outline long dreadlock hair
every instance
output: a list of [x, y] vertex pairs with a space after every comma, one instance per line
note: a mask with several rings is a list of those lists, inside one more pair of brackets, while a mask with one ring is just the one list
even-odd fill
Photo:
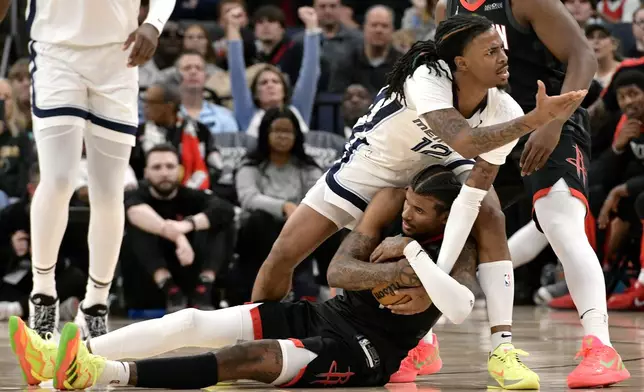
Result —
[[442, 210], [438, 212], [449, 211], [453, 202], [458, 195], [462, 186], [453, 173], [453, 172], [440, 165], [428, 167], [415, 175], [411, 181], [410, 186], [412, 191], [417, 194], [423, 196], [431, 196], [436, 198], [444, 204], [436, 207]]
[[[392, 70], [387, 76], [387, 99], [395, 93], [399, 96], [402, 102], [406, 104], [406, 99], [404, 91], [404, 84], [408, 77], [412, 76], [415, 70], [422, 65], [428, 65], [430, 72], [452, 79], [450, 74], [456, 71], [455, 57], [462, 55], [466, 46], [476, 37], [492, 28], [493, 24], [490, 20], [484, 17], [475, 15], [456, 15], [442, 21], [437, 28], [434, 41], [429, 40], [416, 42], [405, 55], [398, 59]], [[451, 72], [442, 68], [438, 61], [445, 60]]]

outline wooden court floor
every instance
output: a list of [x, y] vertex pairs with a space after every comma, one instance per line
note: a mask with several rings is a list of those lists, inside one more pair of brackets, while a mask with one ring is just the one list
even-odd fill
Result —
[[[516, 307], [514, 315], [514, 341], [516, 346], [530, 353], [523, 361], [540, 375], [542, 391], [566, 391], [565, 377], [576, 364], [574, 357], [577, 352], [582, 332], [576, 311], [558, 311], [529, 307]], [[444, 366], [438, 374], [425, 377], [413, 384], [389, 384], [383, 388], [368, 388], [373, 391], [405, 392], [472, 391], [486, 389], [486, 356], [489, 349], [489, 333], [485, 310], [478, 307], [463, 325], [440, 324], [434, 329], [439, 338]], [[615, 391], [644, 391], [644, 312], [634, 313], [612, 313], [610, 317], [612, 342], [620, 353], [632, 376], [627, 382], [610, 388]], [[7, 326], [3, 322], [0, 326], [0, 391], [28, 390], [23, 384], [7, 339]], [[256, 383], [241, 382], [233, 384], [216, 386], [213, 390], [225, 392], [267, 390], [277, 391], [273, 388]], [[123, 321], [114, 321], [113, 329], [123, 325]], [[185, 353], [197, 353], [193, 351], [184, 350], [170, 354]], [[126, 388], [113, 388], [118, 391]]]

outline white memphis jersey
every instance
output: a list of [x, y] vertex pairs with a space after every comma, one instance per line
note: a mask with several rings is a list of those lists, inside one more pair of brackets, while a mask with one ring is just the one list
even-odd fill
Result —
[[[406, 105], [395, 96], [385, 99], [387, 86], [381, 90], [366, 115], [359, 119], [353, 129], [352, 137], [345, 147], [345, 153], [341, 160], [346, 163], [354, 159], [369, 163], [363, 167], [372, 174], [396, 178], [405, 181], [417, 172], [430, 165], [441, 164], [452, 170], [456, 175], [463, 171], [471, 169], [473, 161], [464, 158], [437, 136], [419, 116], [432, 111], [454, 107], [453, 96], [454, 92], [452, 83], [449, 77], [437, 75], [425, 66], [420, 66], [405, 84]], [[488, 126], [512, 120], [523, 115], [523, 111], [510, 95], [494, 88], [489, 90], [486, 103], [467, 121], [471, 127]]]
[[26, 13], [27, 25], [31, 40], [38, 42], [76, 46], [98, 46], [125, 42], [127, 38], [138, 26], [138, 19], [140, 4], [140, 0], [28, 0]]

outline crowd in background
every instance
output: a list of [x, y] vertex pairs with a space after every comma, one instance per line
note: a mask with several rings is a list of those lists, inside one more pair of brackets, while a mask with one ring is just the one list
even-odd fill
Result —
[[[255, 276], [281, 229], [309, 189], [340, 154], [357, 119], [366, 113], [376, 92], [386, 84], [386, 77], [398, 58], [417, 40], [433, 39], [437, 16], [444, 12], [444, 0], [379, 1], [299, 0], [248, 2], [241, 0], [179, 0], [171, 21], [166, 24], [153, 59], [139, 69], [140, 101], [138, 134], [125, 183], [126, 229], [111, 302], [112, 312], [127, 311], [134, 317], [143, 309], [175, 310], [190, 306], [208, 310], [248, 302]], [[643, 197], [624, 191], [627, 181], [639, 181], [644, 174], [644, 152], [635, 145], [641, 131], [627, 124], [627, 113], [621, 112], [618, 104], [604, 105], [601, 91], [609, 88], [614, 73], [625, 66], [644, 73], [644, 5], [640, 0], [562, 0], [594, 48], [599, 67], [584, 106], [591, 109], [593, 153], [589, 175], [591, 212], [598, 232], [592, 242], [604, 263], [611, 291], [637, 290], [644, 215]], [[31, 289], [29, 225], [29, 203], [40, 178], [31, 130], [29, 61], [23, 29], [6, 77], [0, 80], [0, 114], [0, 276], [0, 320], [19, 313]], [[89, 212], [86, 162], [83, 161], [56, 272], [63, 318], [71, 317], [82, 298], [88, 259], [86, 237]], [[516, 270], [516, 304], [533, 303], [534, 292], [546, 290], [552, 299], [568, 293], [554, 253], [546, 248], [534, 262]], [[338, 232], [295, 270], [292, 298], [322, 301], [334, 292], [326, 285], [326, 267], [346, 232]], [[530, 200], [523, 200], [505, 210], [509, 236], [530, 220]], [[142, 209], [152, 209], [160, 218], [173, 221], [172, 229], [157, 235], [149, 232]], [[210, 229], [199, 231], [184, 218], [202, 213], [209, 217]], [[139, 21], [146, 19], [148, 3], [142, 0]], [[24, 13], [24, 1], [15, 1]]]

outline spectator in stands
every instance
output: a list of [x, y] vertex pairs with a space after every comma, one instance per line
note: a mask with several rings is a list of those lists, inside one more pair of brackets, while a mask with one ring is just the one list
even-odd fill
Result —
[[[133, 290], [126, 294], [131, 308], [133, 304], [149, 305], [158, 299], [148, 291], [152, 282], [163, 292], [168, 312], [185, 308], [190, 300], [191, 305], [201, 309], [212, 309], [212, 288], [226, 245], [219, 239], [233, 222], [234, 215], [233, 206], [209, 193], [180, 186], [178, 153], [172, 145], [164, 144], [153, 147], [147, 154], [145, 173], [146, 182], [141, 184], [138, 189], [127, 192], [125, 197], [127, 226], [122, 252], [124, 285]], [[153, 297], [148, 301], [147, 296]]]
[[224, 107], [205, 100], [204, 97], [204, 91], [206, 79], [206, 63], [204, 57], [198, 52], [190, 51], [182, 54], [177, 61], [177, 68], [180, 75], [181, 109], [181, 113], [206, 125], [212, 134], [223, 132], [234, 132], [239, 131], [239, 127], [232, 111]]
[[598, 64], [598, 68], [594, 78], [604, 87], [608, 85], [614, 73], [621, 61], [619, 53], [619, 43], [618, 39], [612, 36], [609, 28], [602, 24], [591, 24], [586, 27], [585, 32], [586, 37], [589, 41], [594, 50]]
[[12, 87], [16, 105], [16, 111], [14, 114], [15, 122], [19, 129], [27, 130], [29, 133], [31, 130], [31, 105], [30, 101], [31, 95], [30, 93], [31, 79], [29, 71], [29, 59], [23, 58], [16, 61], [10, 68], [8, 74], [8, 79], [10, 82]]
[[625, 53], [626, 57], [637, 58], [644, 57], [644, 5], [642, 5], [633, 13], [632, 30], [633, 35], [635, 39], [635, 46], [631, 48]]
[[13, 98], [13, 90], [10, 83], [5, 79], [0, 79], [0, 98], [3, 102], [2, 113], [0, 119], [0, 207], [6, 206], [9, 198], [19, 198], [24, 194], [28, 180], [28, 176], [29, 168], [32, 162], [32, 154], [33, 148], [32, 143], [24, 129], [20, 129], [16, 120], [16, 114], [18, 111], [15, 100]]
[[596, 0], [563, 0], [566, 7], [583, 30], [588, 24], [601, 21], [597, 20], [593, 20], [596, 13]]
[[307, 31], [304, 43], [304, 53], [299, 79], [292, 91], [290, 85], [282, 73], [275, 66], [268, 65], [260, 69], [253, 80], [249, 90], [244, 71], [246, 67], [243, 57], [240, 29], [241, 8], [234, 9], [227, 14], [228, 21], [227, 39], [229, 40], [228, 57], [230, 68], [232, 93], [234, 104], [234, 111], [242, 131], [246, 131], [249, 135], [257, 137], [259, 127], [266, 109], [287, 105], [299, 120], [299, 128], [304, 132], [308, 131], [312, 112], [317, 90], [316, 88], [320, 72], [320, 35], [318, 31], [318, 23], [315, 11], [309, 7], [301, 7], [299, 12], [300, 17], [304, 23]]
[[[313, 6], [318, 16], [320, 26], [322, 29], [321, 52], [321, 74], [320, 89], [326, 89], [330, 80], [334, 79], [338, 73], [347, 72], [336, 67], [339, 59], [348, 56], [354, 51], [362, 46], [363, 39], [363, 35], [360, 30], [347, 27], [342, 24], [341, 19], [341, 0], [314, 0]], [[304, 38], [304, 32], [295, 36], [294, 40], [301, 44]]]
[[137, 134], [137, 142], [132, 152], [130, 161], [137, 178], [143, 178], [145, 163], [145, 157], [155, 146], [166, 143], [172, 144], [179, 152], [182, 173], [181, 184], [187, 187], [202, 190], [210, 188], [210, 171], [208, 167], [208, 161], [215, 152], [213, 136], [207, 126], [180, 113], [181, 97], [176, 87], [168, 85], [153, 84], [145, 93], [145, 110], [147, 122], [139, 126]]
[[[30, 221], [29, 212], [31, 200], [40, 178], [38, 164], [34, 163], [29, 170], [29, 180], [27, 188], [20, 200], [4, 209], [0, 213], [0, 277], [0, 320], [6, 320], [13, 315], [27, 318], [29, 310], [28, 300], [32, 287], [30, 232]], [[56, 287], [60, 302], [60, 318], [64, 320], [71, 320], [75, 317], [79, 302], [84, 296], [87, 276], [79, 269], [70, 265], [69, 260], [60, 260], [56, 265]]]
[[354, 13], [353, 9], [349, 6], [341, 4], [340, 6], [339, 17], [340, 21], [344, 27], [354, 30], [359, 30], [361, 26], [354, 20]]
[[[622, 183], [612, 188], [599, 214], [598, 223], [601, 228], [607, 228], [614, 212], [617, 216], [616, 221], [621, 230], [612, 230], [617, 226], [611, 225], [611, 238], [621, 234], [621, 238], [612, 238], [610, 242], [617, 243], [625, 237], [632, 225], [640, 225], [641, 219], [635, 212], [636, 201], [644, 192], [644, 71], [634, 68], [618, 72], [612, 84], [616, 91], [618, 104], [623, 114], [615, 133], [615, 137], [612, 149], [604, 154], [603, 161], [607, 184], [613, 184], [621, 179]], [[644, 268], [635, 286], [623, 294], [611, 297], [608, 303], [610, 309], [628, 309], [625, 305], [631, 306], [635, 299], [644, 299]], [[627, 173], [626, 178], [620, 174]]]
[[633, 14], [636, 9], [641, 6], [640, 0], [599, 0], [596, 8], [598, 16], [602, 18], [606, 22], [611, 24], [618, 23], [632, 23]]
[[275, 66], [288, 76], [289, 83], [293, 84], [297, 83], [303, 59], [303, 50], [302, 45], [297, 43], [289, 38], [286, 34], [286, 18], [283, 11], [275, 5], [264, 5], [257, 9], [253, 15], [254, 31], [257, 45], [256, 62], [270, 64]]
[[240, 8], [240, 18], [239, 20], [244, 50], [244, 58], [246, 64], [251, 65], [255, 63], [257, 50], [254, 33], [248, 26], [249, 22], [246, 10], [246, 5], [244, 0], [220, 0], [217, 10], [217, 21], [219, 29], [215, 33], [213, 37], [214, 44], [213, 45], [217, 59], [216, 65], [223, 69], [228, 70], [227, 50], [228, 46], [226, 38], [227, 22], [226, 14], [236, 8]]
[[433, 39], [437, 25], [434, 19], [434, 8], [430, 6], [437, 1], [435, 0], [431, 1], [423, 0], [411, 0], [412, 6], [405, 11], [402, 20], [401, 29], [414, 31], [415, 40], [424, 40]]
[[366, 114], [372, 102], [373, 98], [369, 92], [364, 86], [357, 84], [353, 84], [348, 87], [344, 94], [342, 104], [342, 111], [344, 123], [344, 135], [348, 140], [352, 133], [352, 129], [360, 117]]
[[392, 38], [392, 45], [395, 50], [402, 54], [406, 53], [417, 40], [416, 39], [413, 31], [411, 30], [401, 29], [394, 32]]
[[160, 36], [158, 46], [153, 58], [142, 66], [139, 67], [139, 86], [144, 88], [156, 82], [163, 81], [165, 77], [161, 71], [174, 65], [177, 58], [181, 52], [183, 44], [183, 33], [180, 29], [178, 23], [169, 20], [165, 25], [163, 31]]
[[242, 291], [248, 300], [250, 296], [255, 277], [285, 222], [289, 218], [308, 191], [322, 175], [322, 171], [311, 157], [304, 152], [304, 137], [301, 131], [297, 117], [289, 108], [271, 108], [265, 114], [260, 125], [257, 148], [247, 155], [236, 175], [237, 192], [242, 208], [250, 212], [250, 217], [243, 222], [239, 235], [237, 248], [240, 258], [240, 268], [247, 279], [243, 284]]
[[171, 16], [171, 20], [188, 20], [192, 19], [201, 20], [205, 20], [209, 19], [210, 15], [213, 15], [219, 0], [185, 0], [183, 1], [178, 1], [174, 10]]
[[330, 81], [329, 90], [336, 93], [343, 93], [349, 85], [356, 83], [364, 85], [373, 95], [386, 84], [386, 76], [392, 69], [394, 64], [401, 54], [392, 47], [392, 41], [394, 22], [394, 15], [392, 10], [385, 6], [377, 5], [371, 7], [367, 12], [365, 17], [363, 46], [348, 56], [338, 59], [337, 68], [344, 70]]
[[196, 51], [202, 55], [206, 63], [206, 71], [207, 75], [211, 75], [216, 71], [221, 70], [215, 65], [216, 61], [216, 57], [212, 42], [205, 28], [199, 24], [191, 24], [185, 30], [183, 40], [183, 51]]

